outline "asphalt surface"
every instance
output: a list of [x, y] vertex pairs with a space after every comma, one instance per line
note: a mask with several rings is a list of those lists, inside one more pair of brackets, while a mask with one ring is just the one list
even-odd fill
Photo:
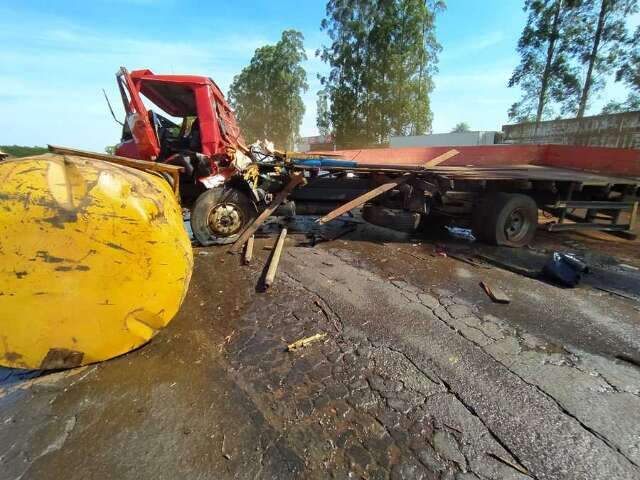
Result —
[[[119, 358], [88, 367], [45, 375], [0, 370], [0, 479], [179, 478], [202, 479], [235, 478], [552, 479], [640, 479], [640, 305], [634, 300], [587, 286], [566, 289], [493, 266], [471, 263], [438, 252], [467, 252], [472, 246], [440, 240], [422, 241], [363, 225], [343, 238], [310, 246], [302, 234], [289, 237], [274, 286], [265, 292], [261, 280], [274, 238], [256, 240], [256, 259], [248, 267], [222, 249], [196, 249], [196, 263], [189, 293], [178, 317], [149, 344]], [[478, 284], [487, 280], [511, 297], [510, 305], [493, 304]], [[286, 352], [287, 343], [322, 332], [327, 337], [296, 352]], [[632, 271], [640, 262], [633, 251], [624, 260]]]

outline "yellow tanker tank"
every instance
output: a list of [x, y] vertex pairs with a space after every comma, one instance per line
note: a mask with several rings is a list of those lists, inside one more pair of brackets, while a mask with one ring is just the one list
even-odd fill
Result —
[[193, 264], [192, 248], [184, 228], [180, 207], [167, 183], [154, 175], [102, 161], [78, 157], [48, 154], [36, 157], [0, 162], [0, 365], [21, 368], [66, 368], [104, 360], [125, 353], [147, 342], [175, 316], [187, 291]]

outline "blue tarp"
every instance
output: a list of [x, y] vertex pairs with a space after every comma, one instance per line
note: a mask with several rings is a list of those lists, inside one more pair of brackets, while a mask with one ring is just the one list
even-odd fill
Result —
[[331, 159], [329, 158], [318, 158], [316, 159], [294, 159], [292, 160], [295, 165], [320, 168], [335, 167], [346, 167], [351, 168], [357, 166], [357, 162], [351, 161]]

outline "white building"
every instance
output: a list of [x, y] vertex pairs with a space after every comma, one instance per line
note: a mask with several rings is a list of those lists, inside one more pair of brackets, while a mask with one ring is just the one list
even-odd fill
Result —
[[434, 134], [410, 136], [393, 136], [389, 138], [389, 147], [419, 147], [442, 146], [462, 146], [485, 145], [491, 145], [495, 143], [497, 131], [470, 131], [468, 132]]

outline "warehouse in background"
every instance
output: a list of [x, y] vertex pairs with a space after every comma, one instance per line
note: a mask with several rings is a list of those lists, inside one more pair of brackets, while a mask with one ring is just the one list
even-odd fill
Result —
[[432, 134], [426, 135], [404, 136], [391, 136], [389, 142], [389, 147], [395, 148], [406, 147], [427, 147], [450, 146], [462, 146], [491, 145], [499, 142], [500, 132], [492, 131], [470, 131], [466, 132]]
[[[535, 121], [502, 126], [502, 131], [473, 131], [454, 133], [444, 133], [408, 136], [390, 136], [388, 144], [370, 145], [361, 148], [383, 148], [461, 146], [470, 146], [504, 144], [556, 144], [611, 147], [618, 148], [640, 149], [640, 111], [598, 115], [576, 119], [561, 119], [541, 122], [536, 126]], [[332, 135], [320, 136], [301, 137], [296, 146], [296, 151], [326, 151], [347, 148], [357, 148], [352, 146], [336, 146]]]
[[314, 136], [300, 137], [295, 144], [295, 150], [299, 152], [335, 150], [336, 147], [333, 135], [318, 135]]

